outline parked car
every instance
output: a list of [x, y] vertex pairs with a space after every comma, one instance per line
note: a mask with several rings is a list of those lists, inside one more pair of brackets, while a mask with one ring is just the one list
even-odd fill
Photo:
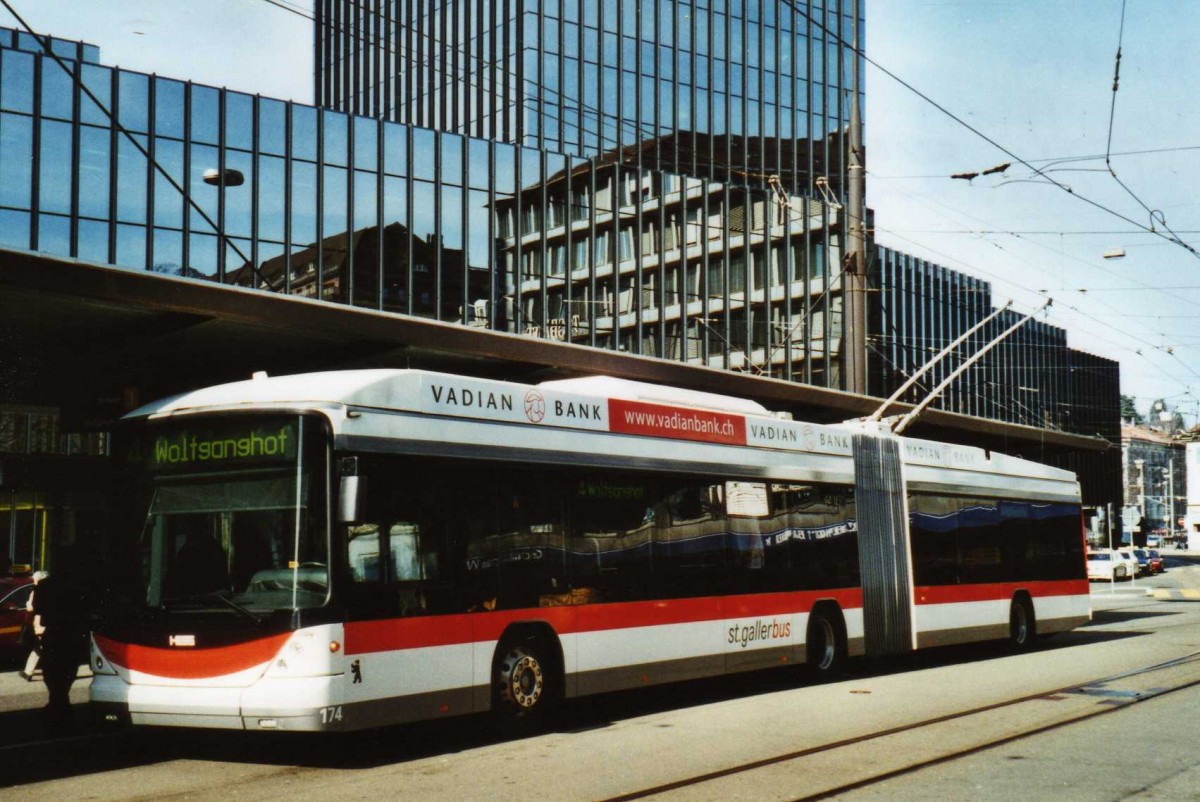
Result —
[[1148, 575], [1154, 573], [1150, 564], [1149, 552], [1145, 549], [1132, 549], [1132, 554], [1138, 564], [1137, 575]]
[[1149, 556], [1149, 561], [1152, 573], [1160, 573], [1165, 570], [1164, 563], [1159, 551], [1150, 548], [1147, 552]]
[[1139, 566], [1136, 558], [1128, 548], [1117, 550], [1118, 559], [1122, 560], [1127, 567], [1128, 577], [1132, 579], [1136, 577], [1139, 571]]
[[33, 589], [32, 580], [28, 577], [2, 577], [0, 581], [0, 661], [14, 661], [24, 656], [24, 651], [19, 647], [18, 638], [21, 629], [28, 617], [26, 606]]
[[1115, 552], [1107, 551], [1088, 551], [1087, 556], [1087, 575], [1089, 580], [1104, 580], [1109, 581], [1117, 579], [1125, 579], [1128, 575], [1128, 568], [1124, 561], [1120, 559]]

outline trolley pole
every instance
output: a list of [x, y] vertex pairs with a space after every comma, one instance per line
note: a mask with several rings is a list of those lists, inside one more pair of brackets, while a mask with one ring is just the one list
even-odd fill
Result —
[[867, 392], [866, 347], [867, 313], [866, 304], [866, 246], [863, 217], [865, 188], [865, 172], [860, 105], [859, 12], [860, 0], [852, 0], [852, 85], [851, 89], [847, 163], [847, 200], [844, 239], [846, 246], [843, 280], [844, 294], [842, 352], [842, 363], [845, 389], [864, 396]]

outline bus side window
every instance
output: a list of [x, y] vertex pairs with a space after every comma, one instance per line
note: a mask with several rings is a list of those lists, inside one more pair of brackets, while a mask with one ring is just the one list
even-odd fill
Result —
[[[389, 535], [392, 569], [392, 578], [396, 581], [416, 581], [430, 577], [426, 570], [428, 562], [422, 559], [419, 526], [411, 523], [393, 523], [389, 530]], [[436, 565], [436, 553], [431, 555], [435, 567]]]
[[349, 527], [347, 537], [347, 560], [352, 581], [356, 583], [377, 583], [383, 580], [383, 566], [380, 553], [380, 527], [376, 524], [363, 524]]

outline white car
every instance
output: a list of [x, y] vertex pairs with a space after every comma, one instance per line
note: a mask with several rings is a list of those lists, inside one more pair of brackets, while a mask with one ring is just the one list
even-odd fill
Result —
[[1109, 551], [1088, 551], [1087, 556], [1087, 575], [1089, 580], [1103, 580], [1110, 581], [1116, 579], [1124, 579], [1129, 575], [1127, 566], [1117, 553]]
[[1121, 549], [1116, 551], [1116, 555], [1124, 562], [1127, 568], [1127, 576], [1131, 578], [1138, 576], [1139, 572], [1139, 562], [1130, 549]]

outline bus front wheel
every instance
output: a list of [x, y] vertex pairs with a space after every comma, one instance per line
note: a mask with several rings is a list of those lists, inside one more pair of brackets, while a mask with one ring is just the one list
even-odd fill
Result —
[[533, 728], [544, 722], [556, 696], [556, 676], [549, 660], [549, 652], [537, 639], [531, 638], [520, 642], [503, 644], [497, 654], [494, 670], [494, 709], [501, 724], [508, 728]]

